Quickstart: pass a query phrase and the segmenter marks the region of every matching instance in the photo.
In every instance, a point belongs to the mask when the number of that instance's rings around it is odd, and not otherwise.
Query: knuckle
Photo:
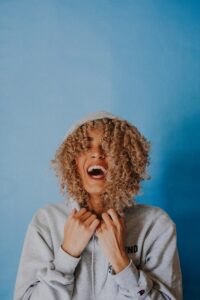
[[[75,218],[75,223],[80,226],[82,223],[80,219],[78,217],[76,220]]]
[[[80,226],[83,230],[87,229],[87,227],[88,227],[86,223],[81,223]]]
[[[76,220],[76,217],[74,216],[70,216],[69,219],[70,221],[75,220]]]
[[[84,229],[84,224],[83,223],[79,223],[79,227],[81,231],[82,230]]]

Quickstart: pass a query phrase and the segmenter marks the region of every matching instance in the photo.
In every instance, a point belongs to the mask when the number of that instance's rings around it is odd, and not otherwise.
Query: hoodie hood
[[[79,127],[85,123],[89,121],[93,121],[94,120],[106,118],[113,119],[124,120],[118,116],[113,114],[109,112],[103,111],[96,111],[98,112],[94,112],[87,115],[83,118],[76,122],[67,132],[64,137],[64,141],[68,136],[68,135],[72,133]]]

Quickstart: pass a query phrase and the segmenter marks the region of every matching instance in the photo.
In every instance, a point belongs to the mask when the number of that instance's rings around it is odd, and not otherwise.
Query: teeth
[[[90,172],[95,169],[101,169],[104,174],[104,176],[107,172],[107,171],[103,166],[97,165],[92,165],[94,166],[90,166],[87,171]]]

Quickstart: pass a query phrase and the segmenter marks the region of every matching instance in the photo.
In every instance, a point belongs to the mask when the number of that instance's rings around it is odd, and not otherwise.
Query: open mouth
[[[107,171],[105,168],[105,167],[98,165],[92,165],[94,166],[90,166],[87,170],[88,175],[92,178],[95,179],[104,179],[106,175]]]

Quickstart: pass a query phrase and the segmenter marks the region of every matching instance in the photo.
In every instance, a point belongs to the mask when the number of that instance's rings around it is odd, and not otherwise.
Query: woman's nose
[[[102,148],[100,147],[93,147],[91,150],[91,157],[94,158],[104,159],[105,157],[105,155]]]

